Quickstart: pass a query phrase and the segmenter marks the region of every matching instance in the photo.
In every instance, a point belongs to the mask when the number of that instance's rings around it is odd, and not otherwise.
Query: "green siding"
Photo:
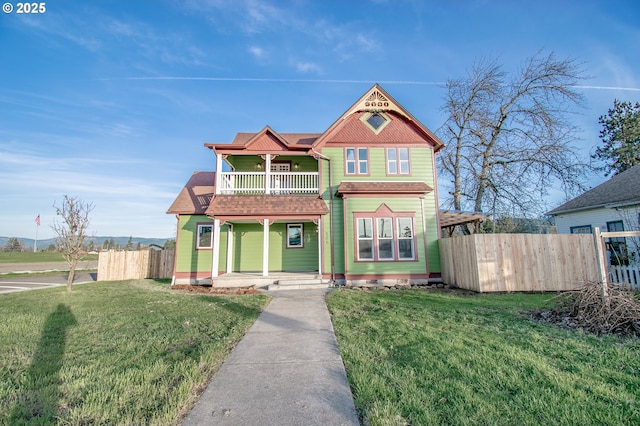
[[[262,271],[263,226],[257,223],[251,223],[247,224],[233,224],[233,261],[232,270],[235,272]]]
[[[428,184],[429,186],[434,187],[434,179],[432,157],[432,151],[428,148],[422,148],[410,147],[410,175],[386,175],[386,157],[385,148],[369,148],[369,175],[345,175],[344,152],[344,148],[327,148],[323,149],[322,154],[330,158],[332,163],[333,181],[334,185],[338,185],[342,180],[351,181],[422,181]]]
[[[331,160],[332,182],[333,186],[329,189],[329,168],[326,160],[322,160],[321,169],[321,196],[330,210],[331,208],[331,194],[333,194],[333,210],[330,214],[324,215],[322,219],[323,237],[323,271],[326,275],[331,272],[331,238],[330,219],[333,223],[334,227],[333,231],[334,235],[334,254],[335,272],[339,274],[344,273],[344,244],[342,199],[334,195],[341,180],[343,180],[343,161],[341,156],[339,161]],[[342,156],[342,150],[340,152]]]
[[[304,224],[304,248],[286,249],[286,223],[273,223],[269,228],[269,271],[316,271],[318,267],[318,244],[316,228],[315,224],[308,222]],[[233,247],[233,271],[241,272],[256,271],[262,271],[263,251],[263,225],[257,224],[234,224],[233,229],[234,240]]]
[[[334,196],[334,206],[332,214],[335,240],[335,272],[340,274],[345,272],[345,249],[349,260],[348,271],[355,274],[383,272],[392,273],[426,273],[423,233],[427,235],[427,256],[430,272],[440,272],[440,260],[437,240],[439,236],[436,213],[438,208],[435,198],[435,191],[425,194],[424,205],[425,216],[423,222],[420,200],[415,198],[389,198],[385,199],[367,198],[348,198],[347,203],[347,211],[345,216],[343,209],[343,199]],[[354,262],[354,253],[353,212],[374,212],[382,203],[386,203],[393,211],[415,211],[416,243],[419,262]],[[344,154],[344,147],[335,148],[327,147],[321,153],[331,159],[333,188],[328,188],[329,176],[326,161],[322,162],[322,197],[330,208],[330,194],[334,194],[341,181],[422,181],[435,188],[433,168],[433,154],[430,148],[410,147],[410,165],[411,175],[386,175],[386,157],[385,148],[369,148],[369,175],[345,175]],[[329,216],[323,217],[324,253],[324,270],[327,274],[331,269]],[[343,230],[343,221],[346,221],[347,230]],[[422,225],[426,221],[426,228]]]
[[[304,248],[286,249],[286,223],[278,223],[270,225],[269,271],[316,271],[318,267],[318,238],[316,225],[307,221],[304,225]],[[195,241],[198,224],[207,223],[214,221],[202,215],[181,215],[180,220],[176,272],[211,272],[212,249],[195,249]],[[233,224],[232,236],[233,240],[233,252],[232,271],[262,271],[263,226],[257,223],[244,224]],[[228,225],[221,226],[219,271],[225,271],[227,259],[227,235]]]
[[[203,223],[213,223],[213,221],[204,215],[179,215],[179,223],[176,266],[176,272],[204,272],[211,271],[212,259],[212,249],[196,249],[196,241],[197,225]],[[226,270],[227,225],[221,226],[220,244],[221,248],[218,266],[218,270]]]

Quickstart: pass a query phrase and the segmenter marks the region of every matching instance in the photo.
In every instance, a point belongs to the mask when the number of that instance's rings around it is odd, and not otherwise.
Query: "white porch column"
[[[269,219],[265,218],[263,224],[263,271],[262,276],[268,276],[269,262],[269,228],[270,224]]]
[[[220,194],[220,187],[222,168],[222,155],[218,153],[216,155],[216,161],[215,182],[215,193],[216,195]]]
[[[320,217],[317,222],[318,247],[318,273],[322,278],[322,251],[323,243],[322,245],[323,237],[323,232],[322,221],[323,221],[322,217]]]
[[[270,154],[266,154],[265,165],[265,194],[270,194],[271,192],[271,184],[270,180],[271,172],[271,156]]]
[[[227,252],[226,273],[230,273],[232,272],[232,268],[233,240],[233,235],[232,231],[233,225],[229,223],[228,222],[227,235]]]
[[[214,219],[213,231],[212,252],[212,265],[211,269],[212,277],[212,285],[213,283],[213,278],[218,277],[218,267],[220,251],[220,219]]]

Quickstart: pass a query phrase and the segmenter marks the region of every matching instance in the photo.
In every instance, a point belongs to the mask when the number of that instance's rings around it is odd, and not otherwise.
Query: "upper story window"
[[[391,175],[399,174],[403,174],[407,175],[410,174],[409,148],[387,148],[387,173]]]
[[[346,174],[357,174],[366,175],[369,173],[368,164],[368,148],[346,148],[345,153],[345,162]]]
[[[590,234],[592,233],[592,229],[591,225],[582,225],[580,226],[576,226],[570,227],[570,233],[573,234]]]

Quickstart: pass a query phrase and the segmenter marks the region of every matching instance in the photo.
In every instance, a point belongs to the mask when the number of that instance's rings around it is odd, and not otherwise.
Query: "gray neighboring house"
[[[554,216],[558,233],[564,234],[573,233],[591,233],[594,227],[599,227],[602,232],[609,231],[635,231],[640,230],[640,165],[636,165],[577,197],[572,199],[548,212],[548,214]],[[616,265],[640,264],[640,238],[612,238],[607,242],[610,264]]]

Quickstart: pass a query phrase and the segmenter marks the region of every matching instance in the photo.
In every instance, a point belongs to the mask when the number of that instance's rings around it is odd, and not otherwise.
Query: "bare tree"
[[[67,293],[71,293],[72,289],[72,284],[76,268],[84,253],[83,246],[90,220],[89,216],[94,207],[93,203],[86,203],[82,200],[76,197],[65,195],[61,207],[53,206],[56,211],[56,215],[60,217],[60,221],[54,220],[52,228],[56,235],[56,241],[59,249],[62,253],[69,267],[69,273],[66,286]]]
[[[583,95],[576,90],[576,84],[584,78],[581,64],[572,59],[557,59],[552,52],[545,56],[539,52],[524,62],[521,69],[510,77],[495,60],[482,60],[475,64],[466,79],[450,80],[444,85],[447,90],[445,109],[449,117],[439,132],[447,144],[440,158],[441,175],[449,175],[453,185],[450,202],[454,209],[513,215],[536,216],[543,211],[542,200],[551,184],[569,194],[580,188],[580,181],[588,167],[581,163],[577,151],[572,145],[576,140],[576,130],[569,118],[576,106],[583,106]]]

